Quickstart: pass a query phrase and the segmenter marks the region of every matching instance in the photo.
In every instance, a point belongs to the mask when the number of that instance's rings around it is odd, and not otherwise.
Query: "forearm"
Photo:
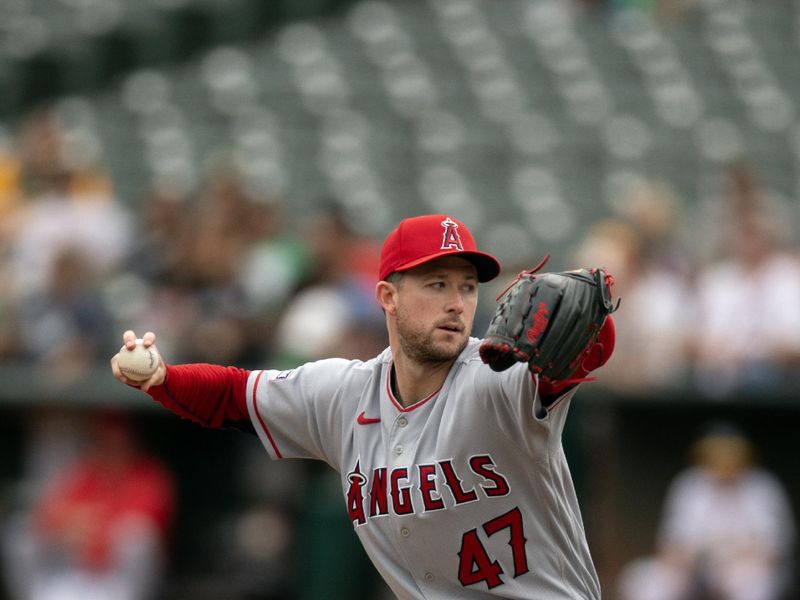
[[[246,403],[246,386],[250,371],[244,369],[207,364],[188,364],[186,365],[166,365],[166,377],[163,384],[151,387],[147,393],[155,400],[171,411],[202,426],[214,428],[231,427],[252,429]]]

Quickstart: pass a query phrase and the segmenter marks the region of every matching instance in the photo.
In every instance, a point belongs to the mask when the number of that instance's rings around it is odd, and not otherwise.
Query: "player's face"
[[[404,272],[397,285],[396,308],[396,328],[398,341],[403,352],[410,358],[420,363],[445,362],[454,360],[466,346],[472,328],[478,297],[478,282],[475,267],[466,259],[455,257],[443,257]]]

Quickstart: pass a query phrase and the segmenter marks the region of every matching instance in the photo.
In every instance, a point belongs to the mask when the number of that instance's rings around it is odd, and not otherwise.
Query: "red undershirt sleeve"
[[[252,429],[246,402],[246,385],[251,371],[244,369],[207,364],[188,364],[184,365],[167,365],[165,382],[161,385],[152,387],[148,392],[151,397],[168,409],[182,417],[206,427],[215,428],[231,427]]]

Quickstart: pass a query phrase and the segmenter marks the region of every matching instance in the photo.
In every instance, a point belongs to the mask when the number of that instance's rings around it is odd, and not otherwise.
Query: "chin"
[[[443,356],[447,356],[442,360],[453,360],[457,358],[467,345],[468,338],[465,337],[438,344],[433,344],[434,348]]]
[[[415,360],[424,363],[442,363],[454,361],[464,349],[468,342],[468,334],[453,332],[444,332],[438,330],[425,334],[400,331],[399,342],[404,353]]]

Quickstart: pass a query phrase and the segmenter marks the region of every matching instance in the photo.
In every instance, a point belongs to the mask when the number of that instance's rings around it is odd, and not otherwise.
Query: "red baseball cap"
[[[459,256],[473,263],[476,268],[479,282],[488,282],[500,273],[501,268],[497,259],[489,254],[478,251],[472,234],[463,223],[448,215],[425,215],[404,219],[387,237],[383,245],[380,258],[379,279],[384,281],[391,273],[407,270],[443,256]]]

